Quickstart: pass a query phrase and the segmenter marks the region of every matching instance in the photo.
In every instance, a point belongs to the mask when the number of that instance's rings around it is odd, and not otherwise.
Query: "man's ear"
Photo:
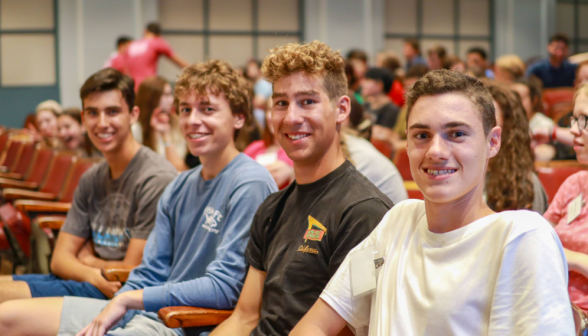
[[[337,124],[341,124],[344,121],[349,117],[351,111],[350,98],[346,95],[344,95],[339,98],[336,105],[337,117]]]
[[[234,117],[234,128],[236,129],[240,129],[244,126],[245,120],[245,116],[242,114],[236,114],[232,117]]]
[[[501,127],[497,126],[493,127],[495,128],[492,128],[488,135],[488,141],[489,147],[488,158],[492,158],[497,155],[500,149],[501,145],[501,131],[502,133]]]

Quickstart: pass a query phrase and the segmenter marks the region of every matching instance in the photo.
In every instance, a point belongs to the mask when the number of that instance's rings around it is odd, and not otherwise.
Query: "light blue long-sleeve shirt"
[[[203,180],[201,176],[201,166],[181,174],[166,188],[159,202],[155,227],[147,240],[141,265],[132,271],[126,283],[117,294],[132,290],[143,289],[144,314],[155,319],[158,309],[169,306],[197,306],[218,309],[233,309],[238,300],[247,270],[247,265],[244,255],[248,240],[251,222],[258,207],[268,195],[277,190],[274,180],[266,169],[244,154],[240,154],[212,180]],[[123,325],[133,316],[124,316]],[[130,312],[126,315],[133,315],[137,313]]]

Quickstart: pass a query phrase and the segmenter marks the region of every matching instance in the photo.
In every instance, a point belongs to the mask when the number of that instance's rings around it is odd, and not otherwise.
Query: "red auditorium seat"
[[[567,162],[569,161],[557,162],[553,161],[545,164],[537,163],[536,166],[538,176],[548,196],[548,201],[551,202],[561,185],[568,177],[581,170],[587,169],[587,167],[580,165],[575,161]]]
[[[54,156],[55,151],[49,148],[38,148],[35,152],[31,165],[31,167],[24,181],[6,178],[0,178],[0,189],[8,188],[29,189],[37,189],[42,183]]]
[[[0,172],[9,172],[17,161],[22,149],[23,142],[17,141],[10,141],[10,142],[6,151],[3,155],[2,162],[0,165]]]
[[[410,170],[410,164],[408,156],[405,148],[399,148],[396,152],[393,161],[404,181],[414,181]]]
[[[575,94],[574,88],[559,88],[545,89],[543,92],[543,102],[545,113],[548,117],[554,117],[552,113],[554,106],[563,103],[573,103],[574,92]]]
[[[36,145],[31,142],[22,145],[21,151],[17,161],[9,172],[0,172],[0,178],[8,178],[12,179],[21,180],[25,175],[29,169],[31,165],[32,160],[36,150]]]
[[[60,191],[62,190],[71,167],[76,158],[69,152],[63,152],[56,155],[53,159],[44,182],[39,191],[34,191],[19,189],[9,188],[2,190],[2,196],[5,201],[12,201],[18,199],[26,199],[45,200],[49,201],[56,200],[59,196]]]
[[[407,191],[407,192],[409,199],[417,199],[424,200],[424,196],[422,192],[420,191],[418,187],[414,181],[404,181],[404,186]]]
[[[371,142],[377,150],[381,152],[384,156],[391,160],[392,157],[393,149],[391,144],[385,141],[380,140],[376,139],[372,139]]]

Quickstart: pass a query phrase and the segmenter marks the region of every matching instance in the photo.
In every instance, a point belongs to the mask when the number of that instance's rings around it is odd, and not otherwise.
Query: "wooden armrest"
[[[101,271],[102,276],[109,281],[118,281],[122,283],[127,281],[128,277],[130,273],[136,266],[117,266],[119,267],[114,267],[102,268]]]
[[[22,174],[16,173],[0,172],[0,178],[5,178],[9,179],[20,180],[23,178]]]
[[[59,230],[62,226],[65,221],[66,217],[64,216],[40,216],[35,219],[40,227],[43,229]]]
[[[57,195],[50,193],[34,191],[21,189],[8,188],[3,190],[2,195],[4,199],[8,201],[12,200],[23,199],[38,200],[47,201],[51,201],[57,199]]]
[[[34,200],[18,200],[14,202],[15,209],[27,212],[39,212],[62,213],[67,213],[71,207],[71,203],[53,202],[42,201]]]
[[[179,307],[168,307],[160,309],[158,313],[159,318],[163,321],[166,326],[170,328],[180,328],[197,327],[218,325],[228,318],[234,312],[231,310],[219,310],[206,308],[177,306]]]
[[[0,178],[0,188],[4,189],[5,188],[13,188],[26,189],[30,190],[38,188],[37,184],[33,182],[14,180],[15,179]]]

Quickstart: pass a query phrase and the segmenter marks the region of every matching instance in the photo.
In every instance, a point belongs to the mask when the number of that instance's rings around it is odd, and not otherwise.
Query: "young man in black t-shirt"
[[[253,220],[250,239],[246,252],[246,258],[251,265],[238,303],[233,314],[210,335],[287,335],[318,298],[323,289],[349,251],[369,235],[384,215],[392,207],[393,203],[346,160],[340,146],[340,124],[349,116],[350,108],[343,58],[323,43],[316,41],[309,44],[289,44],[276,49],[265,59],[262,69],[264,75],[273,85],[273,102],[271,123],[280,144],[294,163],[296,181],[287,188],[269,196],[259,208]]]

